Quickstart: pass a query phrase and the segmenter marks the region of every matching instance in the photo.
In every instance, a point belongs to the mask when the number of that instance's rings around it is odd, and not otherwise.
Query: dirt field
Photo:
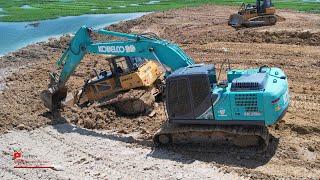
[[[190,178],[197,177],[202,179],[219,177],[221,179],[243,179],[234,172],[229,173],[221,172],[218,168],[211,164],[207,164],[200,161],[194,161],[184,157],[180,154],[171,152],[165,149],[153,149],[145,146],[137,147],[132,139],[130,135],[124,136],[120,136],[114,133],[103,131],[96,131],[80,128],[67,124],[54,125],[43,128],[39,128],[30,132],[22,131],[9,133],[0,136],[0,146],[8,148],[0,154],[0,178],[3,179],[84,179],[134,179],[161,179]],[[7,168],[15,165],[9,155],[13,151],[8,149],[17,146],[24,148],[23,154],[27,154],[35,159],[48,161],[46,164],[54,167],[54,169],[19,169]]]
[[[180,154],[188,159],[201,161],[221,169],[225,172],[235,172],[242,176],[250,178],[270,178],[319,179],[320,175],[320,72],[320,15],[281,11],[277,14],[287,19],[274,26],[235,30],[227,25],[227,17],[237,9],[223,6],[201,6],[203,7],[174,10],[150,14],[135,20],[120,23],[109,27],[109,29],[125,32],[153,32],[160,36],[178,44],[192,57],[198,62],[213,63],[218,68],[225,59],[230,59],[233,68],[244,68],[263,65],[276,66],[284,69],[288,76],[291,94],[291,104],[287,114],[279,124],[269,128],[273,137],[270,147],[266,153],[258,154],[233,148],[214,147],[200,151],[193,148],[173,147],[168,150]],[[164,109],[161,103],[156,107],[156,115],[152,117],[145,115],[137,117],[128,117],[118,116],[112,108],[105,109],[90,107],[82,109],[78,108],[65,108],[61,114],[61,118],[52,120],[51,116],[40,102],[39,94],[48,84],[48,73],[52,68],[54,63],[60,56],[63,49],[65,49],[70,37],[63,37],[59,40],[53,39],[46,43],[41,43],[29,46],[4,57],[0,58],[0,100],[0,132],[5,133],[12,129],[22,129],[31,130],[50,124],[66,121],[90,129],[102,129],[111,130],[120,134],[134,133],[135,143],[139,147],[149,143],[153,133],[157,130],[165,119]],[[71,91],[81,86],[84,79],[93,75],[92,68],[100,69],[106,66],[102,56],[87,55],[75,74],[68,82]],[[228,48],[229,52],[224,52],[222,48]]]

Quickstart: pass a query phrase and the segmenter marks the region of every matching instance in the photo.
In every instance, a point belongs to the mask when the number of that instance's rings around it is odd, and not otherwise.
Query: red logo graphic
[[[13,150],[14,150],[13,154],[13,158],[14,160],[22,157],[22,154],[21,149],[14,148]]]
[[[15,148],[14,147],[14,151],[12,155],[15,164],[14,168],[53,168],[53,166],[48,164],[50,163],[47,161],[43,161],[38,159],[37,156],[25,154],[22,153],[21,149]]]
[[[14,152],[13,155],[13,159],[17,159],[22,157],[22,153],[20,152]]]

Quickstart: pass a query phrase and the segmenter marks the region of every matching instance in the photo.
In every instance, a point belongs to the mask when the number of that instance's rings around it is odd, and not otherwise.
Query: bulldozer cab
[[[256,0],[256,7],[257,11],[259,14],[263,13],[272,14],[268,12],[271,10],[269,9],[274,9],[271,0]]]
[[[148,61],[144,58],[138,57],[118,56],[117,56],[109,59],[108,59],[111,72],[116,76],[120,76],[122,75],[129,74],[135,71],[145,63]]]
[[[257,10],[256,6],[251,4],[247,4],[243,3],[241,6],[239,11],[238,14],[242,16],[246,19],[250,19],[249,18],[257,16]]]
[[[121,87],[121,82],[120,77],[131,73],[137,71],[139,67],[140,67],[148,61],[144,58],[138,57],[118,56],[116,56],[109,59],[108,59],[111,72],[112,73],[115,80],[116,87]]]
[[[256,6],[251,4],[247,4],[247,5],[243,3],[241,7],[241,10],[238,12],[241,12],[241,15],[248,14],[256,14],[257,12]]]
[[[143,58],[139,57],[116,56],[110,58],[106,58],[106,59],[109,63],[109,67],[110,71],[101,71],[98,73],[95,69],[94,71],[96,75],[96,79],[95,77],[91,82],[92,83],[99,81],[108,79],[113,78],[119,79],[121,76],[129,74],[133,72],[137,71],[137,69],[147,62],[147,60]]]
[[[247,4],[243,3],[240,7],[239,12],[240,15],[245,15],[256,14],[267,13],[269,14],[270,9],[273,9],[273,6],[271,0],[256,0],[256,4],[255,5],[251,4]]]
[[[88,101],[101,99],[103,97],[114,94],[119,91],[123,90],[123,82],[122,78],[128,76],[133,73],[134,73],[143,65],[148,62],[145,58],[135,57],[117,56],[105,59],[109,62],[110,71],[105,70],[98,72],[94,70],[96,76],[92,79],[86,81],[82,91],[84,92],[79,99],[78,103],[81,104],[84,102]]]

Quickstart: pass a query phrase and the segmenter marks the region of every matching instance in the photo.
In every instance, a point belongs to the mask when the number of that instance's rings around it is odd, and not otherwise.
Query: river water
[[[127,13],[123,14],[111,14],[91,15],[71,16],[65,17],[61,17],[56,19],[39,21],[35,22],[0,22],[0,57],[10,52],[14,51],[27,45],[42,41],[46,41],[50,37],[58,37],[64,34],[69,33],[73,33],[77,31],[81,26],[85,25],[89,27],[100,28],[104,27],[104,26],[116,23],[120,21],[132,19],[140,17],[147,13]]]

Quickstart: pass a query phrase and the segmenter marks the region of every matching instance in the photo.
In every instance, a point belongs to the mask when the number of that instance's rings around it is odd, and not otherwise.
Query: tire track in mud
[[[44,179],[42,178],[49,179],[47,178],[54,179],[67,179],[63,177],[65,176],[60,176],[52,169],[51,168],[45,169],[39,168],[41,169],[21,168],[14,168],[15,164],[14,160],[10,157],[13,156],[5,150],[6,145],[0,144],[2,145],[0,146],[4,148],[3,152],[7,154],[9,154],[10,158],[2,159],[1,160],[1,161],[5,161],[7,166],[2,168],[5,172],[9,173],[18,178],[9,178],[10,175],[8,175],[4,174],[4,179],[15,179],[19,178],[24,179]],[[21,148],[22,154],[22,158],[27,160],[34,161],[38,160],[43,161],[43,152],[39,153],[40,152],[34,154],[34,148],[38,148],[39,142],[43,143],[42,138],[41,136],[33,142],[24,144],[24,140],[25,136],[24,136],[20,133],[15,136],[13,141],[12,141],[6,146],[10,146],[9,150],[12,151],[12,147],[16,147]],[[30,156],[31,154],[32,158],[33,159],[27,159],[29,158],[24,156]],[[40,172],[41,176],[37,174]],[[36,175],[32,178],[31,178],[34,174]],[[5,141],[7,140],[2,140]],[[1,171],[0,174],[1,176]]]
[[[72,131],[73,126],[66,124],[62,124],[51,127],[40,128],[31,132],[25,131],[13,132],[9,133],[1,144],[16,144],[25,148],[24,149],[33,154],[40,154],[41,158],[45,157],[50,159],[54,158],[55,162],[64,167],[62,171],[55,171],[51,170],[45,171],[23,171],[24,175],[28,177],[27,179],[42,179],[40,177],[47,179],[67,179],[76,177],[82,179],[104,179],[108,178],[115,179],[119,178],[130,179],[134,177],[139,178],[146,178],[165,177],[169,178],[180,177],[185,177],[189,178],[194,177],[211,178],[219,176],[222,179],[243,179],[234,173],[223,174],[217,167],[200,162],[194,164],[185,162],[181,155],[165,150],[156,152],[156,155],[150,155],[151,148],[147,147],[135,147],[134,144],[128,144],[116,138],[128,138],[103,132],[94,131],[81,128],[77,130]],[[10,175],[4,175],[5,178]],[[14,140],[18,137],[18,141]]]
[[[77,173],[69,170],[70,167],[74,168],[73,166],[77,167],[82,166],[88,167],[93,161],[95,164],[101,162],[108,161],[108,167],[112,171],[119,168],[117,163],[111,158],[104,156],[99,156],[90,152],[87,147],[80,145],[74,141],[72,142],[73,137],[69,138],[64,136],[64,135],[47,128],[43,128],[36,130],[37,132],[29,137],[37,142],[42,142],[48,143],[47,146],[50,147],[50,144],[55,144],[55,140],[57,145],[58,143],[60,147],[54,147],[55,150],[59,151],[63,150],[63,155],[66,159],[62,160],[68,162],[66,167],[62,167],[68,174],[72,174],[72,177],[79,177],[79,172]],[[52,178],[65,179],[65,175],[60,175],[54,172],[52,173],[56,176]],[[81,176],[89,176],[85,178],[93,176],[91,173],[83,175],[83,172],[80,172]],[[125,171],[121,173],[117,173],[117,171],[112,172],[119,175],[118,176],[126,175]],[[56,125],[58,128],[64,125]],[[75,125],[74,128],[78,128]],[[66,147],[61,147],[61,145],[64,146]]]
[[[28,180],[29,178],[22,173],[18,173],[18,172],[8,168],[9,167],[0,167],[0,170],[3,172],[0,172],[0,177],[4,177],[4,176],[8,177],[9,176],[4,173],[10,173],[11,176],[16,177],[13,179],[15,179],[19,178],[24,180]]]
[[[314,112],[315,113],[320,112],[320,96],[316,95],[312,95],[304,93],[291,93],[291,101],[290,103],[291,107],[295,108],[296,109],[301,109]]]
[[[83,150],[76,146],[76,143],[72,143],[72,144],[67,142],[64,138],[60,136],[50,132],[51,131],[47,131],[43,129],[40,130],[40,131],[46,134],[51,137],[51,138],[56,140],[61,143],[73,150],[75,150],[79,152],[84,154],[93,159],[99,159],[102,157],[99,157],[89,152]]]

